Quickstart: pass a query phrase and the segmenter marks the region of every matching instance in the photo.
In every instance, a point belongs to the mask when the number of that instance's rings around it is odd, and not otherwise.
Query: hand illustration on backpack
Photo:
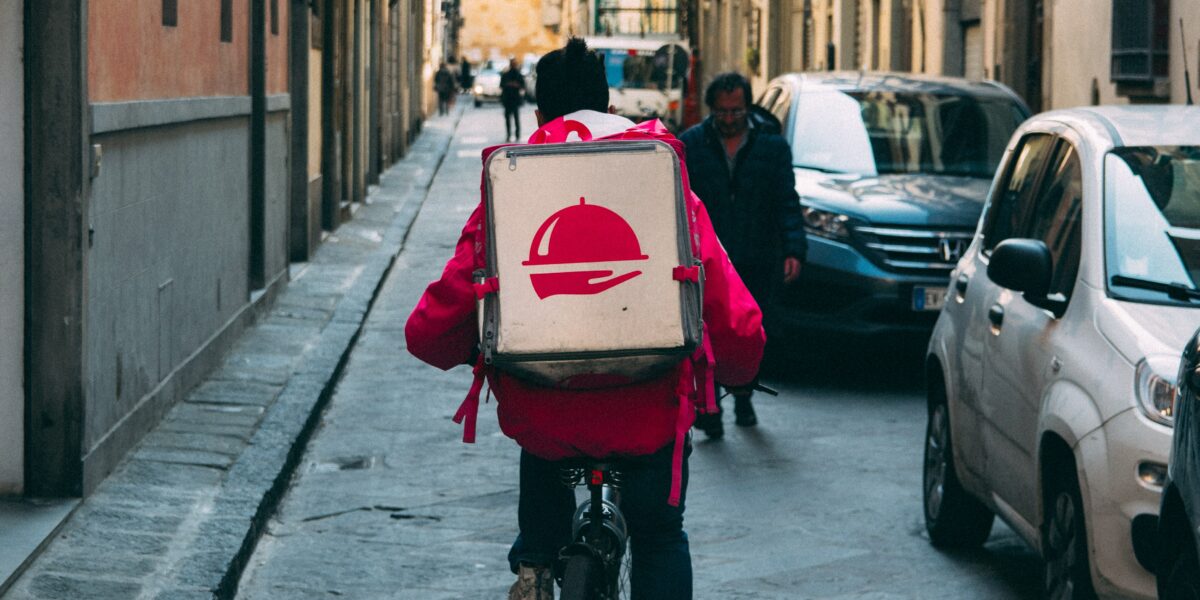
[[[587,263],[647,260],[648,256],[643,254],[637,236],[629,224],[617,213],[602,206],[587,203],[582,196],[578,205],[569,206],[554,213],[540,226],[531,243],[529,259],[521,263],[526,266],[563,265]],[[530,273],[532,285],[540,300],[558,294],[589,295],[601,293],[641,274],[641,270],[632,270],[616,276],[613,270],[601,269]]]

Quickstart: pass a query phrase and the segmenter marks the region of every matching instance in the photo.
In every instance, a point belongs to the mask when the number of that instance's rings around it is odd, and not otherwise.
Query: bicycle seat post
[[[590,528],[589,535],[595,540],[599,540],[603,534],[604,516],[604,504],[603,500],[605,480],[609,473],[607,466],[601,463],[594,466],[591,470],[588,485],[590,496]]]

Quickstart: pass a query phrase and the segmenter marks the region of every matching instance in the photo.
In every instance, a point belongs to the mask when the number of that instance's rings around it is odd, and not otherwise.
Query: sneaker
[[[518,569],[517,580],[511,587],[507,596],[508,600],[554,600],[554,579],[550,568],[545,566],[533,566],[521,564]]]
[[[758,422],[751,400],[751,395],[740,396],[735,396],[735,407],[734,409],[736,425],[746,427],[756,426]]]
[[[695,426],[704,432],[709,439],[719,439],[723,437],[724,431],[722,420],[722,414],[718,412],[714,414],[697,414],[695,422]]]

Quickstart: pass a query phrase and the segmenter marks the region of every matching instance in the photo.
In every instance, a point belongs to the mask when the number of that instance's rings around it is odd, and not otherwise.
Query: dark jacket
[[[706,205],[718,237],[735,265],[776,268],[786,255],[804,260],[807,247],[799,199],[796,193],[790,146],[781,135],[778,121],[770,114],[752,107],[750,118],[754,126],[747,132],[748,138],[736,157],[733,172],[728,169],[722,141],[711,116],[684,132],[680,138],[686,146],[688,171],[691,188]]]
[[[511,68],[502,72],[500,81],[501,93],[501,100],[504,105],[511,106],[519,106],[523,98],[525,90],[525,82],[524,77],[518,69]]]

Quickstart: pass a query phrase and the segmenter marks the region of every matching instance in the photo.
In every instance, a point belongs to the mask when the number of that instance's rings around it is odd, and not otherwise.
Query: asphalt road
[[[461,429],[449,421],[471,382],[467,367],[443,373],[414,359],[404,350],[403,323],[427,282],[437,277],[478,197],[480,149],[503,140],[503,117],[498,105],[466,107],[451,146],[401,254],[387,280],[288,495],[263,538],[240,585],[240,597],[259,600],[285,598],[502,599],[512,581],[504,556],[516,532],[517,446],[498,431],[493,403],[482,406],[477,444],[461,444]],[[718,443],[697,435],[685,523],[691,541],[697,598],[822,599],[961,598],[1006,600],[1037,597],[1041,563],[999,521],[983,551],[953,554],[930,547],[921,518],[921,458],[925,412],[917,346],[883,344],[830,357],[824,342],[809,340],[809,350],[783,363],[766,382],[780,391],[779,397],[756,396],[760,426],[749,429],[727,424],[727,437]],[[431,120],[430,127],[454,127],[452,117]],[[534,129],[531,109],[525,114],[524,135]]]

